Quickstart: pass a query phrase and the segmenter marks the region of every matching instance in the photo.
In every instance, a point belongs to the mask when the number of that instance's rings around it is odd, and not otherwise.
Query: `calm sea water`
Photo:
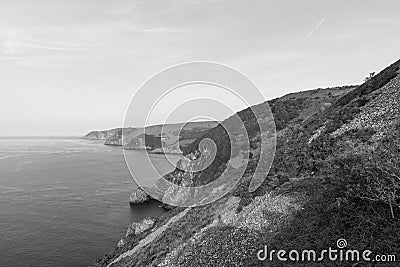
[[[125,164],[122,149],[118,147],[105,146],[102,141],[92,141],[69,138],[0,138],[0,266],[85,266],[100,258],[106,253],[114,249],[118,241],[126,232],[127,226],[133,221],[138,221],[147,216],[159,216],[165,212],[154,202],[134,207],[129,206],[129,195],[136,186],[131,177]],[[144,162],[145,152],[139,151],[128,151],[132,159],[136,159],[140,174],[148,180],[149,185],[158,178]],[[151,155],[153,160],[161,171],[166,173],[172,170],[173,166],[167,162],[162,155]]]

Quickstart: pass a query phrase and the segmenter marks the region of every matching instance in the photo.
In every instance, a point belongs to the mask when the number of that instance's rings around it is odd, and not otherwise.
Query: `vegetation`
[[[192,140],[198,138],[202,136],[207,132],[210,130],[208,129],[198,128],[194,128],[187,130],[184,128],[180,131],[179,140],[179,141],[190,140]]]
[[[146,147],[150,147],[151,149],[160,148],[162,147],[161,137],[145,134],[144,135],[145,139],[144,137]]]
[[[336,160],[337,168],[333,170],[335,174],[333,181],[335,181],[339,188],[343,193],[345,198],[349,200],[358,200],[369,203],[371,207],[377,207],[376,212],[383,210],[389,210],[391,219],[395,220],[400,207],[400,124],[397,124],[393,130],[392,135],[388,136],[381,142],[377,148],[370,152],[364,154],[354,155],[350,155]]]
[[[400,234],[398,230],[400,226],[400,181],[399,177],[400,167],[400,127],[398,124],[393,130],[393,135],[388,137],[373,151],[358,155],[347,155],[340,158],[332,159],[331,168],[325,170],[324,179],[313,179],[312,186],[309,184],[305,187],[310,197],[309,201],[302,211],[297,214],[292,221],[275,236],[272,247],[281,247],[293,249],[309,248],[320,251],[330,246],[335,248],[335,242],[340,238],[346,239],[351,249],[370,250],[375,254],[386,254],[400,255]],[[294,192],[299,188],[293,188]],[[313,266],[311,263],[306,266]]]
[[[310,117],[320,110],[322,103],[332,103],[344,92],[353,87],[345,86],[344,87],[331,89],[337,92],[333,96],[331,92],[327,93],[322,90],[314,90],[309,92],[308,95],[304,92],[298,97],[295,93],[289,97],[285,97],[281,99],[275,99],[268,101],[271,111],[274,116],[276,131],[295,127],[303,121],[299,117],[302,113],[306,112],[305,117]],[[210,166],[201,172],[195,175],[195,185],[199,185],[206,184],[214,180],[221,175],[225,169],[227,161],[232,157],[229,136],[225,129],[233,129],[237,126],[232,118],[229,118],[216,127],[208,131],[189,145],[182,149],[185,155],[198,151],[199,143],[205,138],[209,138],[213,140],[217,147],[217,151],[216,158]],[[252,150],[257,150],[260,142],[260,131],[258,123],[252,109],[267,110],[267,103],[260,104],[243,110],[237,113],[244,124],[250,140],[250,145]],[[248,164],[246,171],[245,176],[253,173],[258,162],[258,158],[254,157]],[[288,170],[280,168],[277,172],[286,173]],[[308,110],[311,106],[315,106],[316,110]],[[318,95],[312,97],[310,96],[319,91]],[[276,145],[280,147],[281,143]],[[177,176],[175,172],[173,175]]]
[[[285,128],[289,122],[297,117],[298,117],[299,113],[305,108],[308,103],[307,102],[308,99],[304,97],[300,97],[302,98],[293,99],[289,99],[281,102],[276,102],[273,106],[272,104],[271,110],[274,115],[275,120],[276,130],[279,131]]]

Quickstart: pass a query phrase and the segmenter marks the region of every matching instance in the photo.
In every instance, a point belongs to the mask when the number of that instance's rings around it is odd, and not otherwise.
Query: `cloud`
[[[327,18],[328,17],[324,17],[324,18],[320,20],[310,32],[302,38],[302,41],[304,41],[311,37],[318,29]]]
[[[8,39],[4,44],[4,53],[7,54],[11,54],[27,52],[37,50],[63,51],[87,51],[88,49],[86,48],[73,46],[48,44],[36,41],[21,41],[10,39]]]
[[[327,18],[328,17],[324,17],[318,22],[310,32],[301,39],[300,43],[305,41],[313,35],[319,28],[324,22]],[[298,47],[294,47],[285,55],[284,59],[286,60],[291,57],[295,52],[297,48]]]

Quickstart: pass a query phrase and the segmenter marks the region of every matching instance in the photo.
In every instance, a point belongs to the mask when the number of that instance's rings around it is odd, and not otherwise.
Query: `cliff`
[[[103,131],[94,131],[89,133],[82,138],[95,140],[105,139],[105,145],[120,146],[128,150],[147,150],[151,153],[171,153],[182,154],[182,148],[193,142],[196,138],[200,137],[210,129],[216,126],[219,122],[211,121],[202,121],[198,122],[194,122],[150,126],[145,128],[121,128]]]
[[[272,263],[260,261],[256,253],[266,245],[273,249],[312,249],[319,251],[336,246],[336,240],[345,238],[352,249],[364,250],[368,249],[376,253],[400,255],[400,190],[400,71],[400,60],[359,86],[307,91],[268,101],[275,118],[277,132],[277,149],[272,167],[261,187],[253,193],[248,191],[249,181],[258,162],[259,145],[264,136],[253,126],[255,118],[249,109],[238,112],[251,139],[252,157],[240,182],[233,191],[217,201],[200,207],[175,208],[159,219],[153,229],[139,237],[132,238],[94,265],[99,266],[276,266]],[[221,152],[209,167],[199,172],[188,172],[177,169],[165,177],[173,183],[188,186],[207,184],[218,177],[229,157]],[[185,158],[179,163],[190,167],[198,164],[199,144],[204,137],[212,138],[218,149],[223,150],[229,147],[229,140],[221,127],[217,125],[184,149]],[[307,262],[307,266],[341,266],[342,262],[331,262],[326,258],[320,262]],[[171,191],[167,197],[189,197]],[[220,124],[228,125],[232,123],[229,118]],[[262,109],[263,103],[253,107]],[[274,262],[279,266],[283,262]]]
[[[121,128],[117,128],[115,129],[99,131],[92,131],[82,137],[83,139],[92,140],[105,140],[111,137],[116,133],[119,131],[121,131]]]

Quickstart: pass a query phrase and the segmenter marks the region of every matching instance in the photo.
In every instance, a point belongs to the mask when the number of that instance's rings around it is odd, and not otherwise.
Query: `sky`
[[[228,0],[139,0],[135,1],[119,0],[0,0],[0,135],[82,135],[91,130],[105,129],[122,126],[125,113],[134,94],[145,80],[169,66],[192,61],[210,61],[225,64],[238,70],[254,81],[268,100],[288,93],[310,89],[361,83],[370,72],[379,71],[399,58],[400,38],[397,31],[400,27],[399,1],[340,0],[334,1],[308,0],[297,1],[277,0],[242,1]],[[217,112],[215,119],[223,119],[231,111]],[[177,116],[177,120],[186,118]]]

